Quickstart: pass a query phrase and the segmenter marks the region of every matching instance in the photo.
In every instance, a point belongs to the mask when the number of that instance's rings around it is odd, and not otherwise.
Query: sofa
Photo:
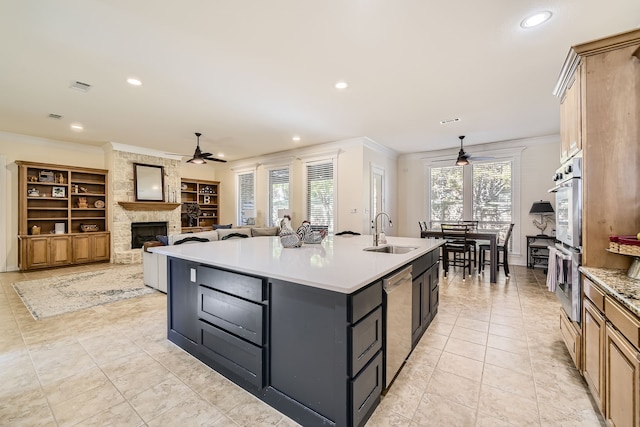
[[[165,293],[167,292],[167,259],[166,255],[151,252],[147,250],[152,247],[171,245],[191,244],[212,241],[255,237],[262,236],[274,236],[278,235],[279,227],[241,227],[239,228],[220,228],[215,230],[192,233],[186,233],[163,236],[156,236],[157,240],[145,242],[143,249],[143,276],[144,284]]]

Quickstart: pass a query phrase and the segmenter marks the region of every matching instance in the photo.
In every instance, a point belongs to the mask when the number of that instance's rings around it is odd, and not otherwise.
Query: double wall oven
[[[553,274],[556,285],[556,294],[564,310],[569,318],[580,324],[581,306],[581,282],[578,268],[581,263],[582,235],[582,160],[581,153],[579,153],[557,170],[554,176],[555,186],[549,191],[555,193],[556,199],[556,238],[558,242],[550,253],[554,254],[556,260],[551,260],[549,274]]]

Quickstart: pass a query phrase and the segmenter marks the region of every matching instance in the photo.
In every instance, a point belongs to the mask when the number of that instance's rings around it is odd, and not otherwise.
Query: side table
[[[555,236],[539,235],[526,235],[527,243],[527,268],[533,268],[537,265],[542,266],[546,269],[548,265],[548,246],[555,243]]]

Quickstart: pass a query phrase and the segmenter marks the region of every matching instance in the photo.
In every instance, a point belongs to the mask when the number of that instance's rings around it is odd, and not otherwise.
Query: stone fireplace
[[[155,240],[157,235],[167,235],[167,222],[144,222],[140,223],[131,223],[131,245],[132,249],[142,248],[145,242]]]
[[[115,143],[111,143],[111,149],[107,154],[109,174],[109,199],[111,204],[109,226],[111,231],[112,263],[125,264],[142,263],[142,249],[132,247],[132,223],[166,223],[166,234],[174,234],[180,231],[181,223],[179,206],[172,208],[169,204],[160,206],[156,209],[143,206],[139,208],[133,207],[124,208],[118,202],[135,202],[134,173],[134,163],[153,165],[160,165],[164,167],[165,202],[169,200],[179,202],[181,160],[175,156],[162,157],[160,152]]]

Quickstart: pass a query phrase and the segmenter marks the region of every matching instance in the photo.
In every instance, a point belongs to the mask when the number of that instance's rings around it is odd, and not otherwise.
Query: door
[[[371,203],[370,210],[371,233],[373,233],[374,226],[373,222],[377,213],[384,211],[385,207],[385,187],[384,183],[385,179],[385,170],[380,167],[372,165],[371,168],[371,181],[370,185],[371,189],[370,202]]]

